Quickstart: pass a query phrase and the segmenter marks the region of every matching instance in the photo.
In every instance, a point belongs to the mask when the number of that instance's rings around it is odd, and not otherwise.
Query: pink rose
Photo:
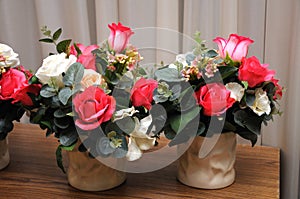
[[[77,44],[76,44],[80,50],[82,54],[81,54],[78,56],[77,52],[74,46],[71,46],[70,53],[71,54],[77,56],[77,62],[81,63],[86,69],[92,69],[96,71],[96,66],[95,61],[96,57],[95,56],[92,52],[94,50],[99,48],[99,46],[97,45],[84,46],[84,45],[79,43]]]
[[[216,115],[218,116],[223,113],[235,103],[235,99],[231,98],[230,95],[230,91],[226,89],[226,88],[223,84],[217,83],[212,83],[206,85],[202,87],[197,91],[196,90],[195,95],[199,105],[203,106],[203,111],[204,115],[210,116],[214,116]]]
[[[253,56],[249,58],[243,58],[242,61],[241,65],[238,72],[238,76],[239,80],[248,82],[249,87],[254,87],[259,84],[264,82],[265,81],[270,81],[273,77],[276,71],[270,70],[267,67],[269,66],[266,64],[260,64],[259,60],[254,56]]]
[[[153,92],[156,87],[157,89],[158,84],[156,80],[150,79],[147,80],[143,78],[141,78],[136,82],[131,91],[131,96],[130,98],[132,102],[133,106],[143,106],[148,110],[152,109],[151,108],[151,104],[153,100]]]
[[[219,48],[219,53],[222,58],[226,58],[226,54],[228,53],[229,57],[234,61],[242,61],[240,60],[244,57],[246,57],[248,50],[248,46],[254,41],[249,38],[244,37],[236,34],[231,34],[228,40],[223,39],[225,38],[218,37],[213,40],[213,41],[217,43]]]
[[[73,100],[74,108],[75,106],[75,111],[78,115],[78,119],[76,119],[75,124],[80,128],[84,130],[91,130],[97,128],[102,123],[110,120],[116,108],[116,103],[115,99],[111,96],[107,95],[103,90],[97,87],[91,86],[81,93],[76,95]]]
[[[108,43],[111,49],[112,49],[117,53],[119,53],[123,51],[126,47],[129,41],[130,36],[133,34],[133,33],[129,27],[126,27],[124,26],[119,22],[117,26],[114,22],[110,25],[108,25],[111,31],[108,39]]]
[[[12,104],[13,103],[21,102],[24,105],[30,106],[33,104],[31,99],[28,95],[27,93],[32,93],[36,95],[38,95],[41,86],[33,84],[34,85],[29,85],[28,80],[32,75],[29,71],[26,70],[21,66],[17,68],[12,68],[7,71],[8,72],[3,73],[1,78],[0,81],[0,100],[12,100]]]

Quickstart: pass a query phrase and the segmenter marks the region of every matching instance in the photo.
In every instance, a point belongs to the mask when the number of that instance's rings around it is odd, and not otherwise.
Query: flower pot
[[[0,170],[1,170],[8,166],[8,165],[10,161],[9,151],[8,146],[8,139],[7,136],[4,140],[0,140]]]
[[[67,152],[69,160],[68,170],[67,171],[68,181],[71,186],[80,190],[85,191],[102,191],[110,189],[118,186],[123,183],[126,179],[126,173],[111,168],[103,164],[99,161],[88,156],[88,153],[78,151],[78,144],[73,151],[69,151]]]
[[[216,136],[220,136],[217,140],[216,144],[213,147],[204,158],[199,158],[199,152],[202,144],[205,138],[199,136],[194,139],[191,145],[187,151],[180,157],[179,162],[178,169],[178,173],[177,177],[180,182],[186,185],[197,188],[210,189],[217,189],[226,187],[230,185],[234,182],[235,178],[235,173],[234,166],[236,154],[236,134],[231,132],[227,133],[223,133],[220,135],[213,135]]]

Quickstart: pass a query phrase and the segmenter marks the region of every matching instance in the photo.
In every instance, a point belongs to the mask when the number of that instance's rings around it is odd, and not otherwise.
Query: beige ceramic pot
[[[235,173],[234,166],[236,154],[236,134],[231,132],[227,133],[224,133],[220,135],[213,135],[216,136],[220,136],[217,140],[211,151],[208,152],[205,157],[199,159],[199,151],[204,139],[203,137],[196,137],[187,151],[181,156],[179,160],[178,171],[177,177],[179,181],[186,185],[193,187],[207,189],[216,189],[223,188],[230,185],[234,182],[235,178]],[[211,139],[210,137],[205,139]]]
[[[10,161],[9,151],[8,146],[8,138],[7,136],[4,140],[0,140],[0,170],[3,169],[8,166],[8,165]]]
[[[68,170],[67,171],[68,181],[71,186],[80,190],[85,191],[102,191],[106,190],[111,189],[118,186],[123,183],[126,179],[126,173],[111,168],[103,164],[99,161],[97,159],[93,159],[88,156],[88,153],[81,152],[77,150],[79,145],[72,151],[67,152],[69,160]]]

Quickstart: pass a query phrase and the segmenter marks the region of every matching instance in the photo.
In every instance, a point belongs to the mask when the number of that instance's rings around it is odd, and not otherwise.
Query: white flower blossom
[[[112,122],[114,122],[118,120],[120,120],[126,117],[129,117],[138,112],[140,111],[136,110],[135,109],[133,106],[131,108],[123,109],[120,110],[115,112],[113,116]]]
[[[260,116],[264,114],[265,112],[268,116],[269,115],[271,111],[270,102],[267,95],[265,91],[264,91],[260,88],[255,91],[255,100],[252,106],[250,106],[250,107],[256,114]]]
[[[61,87],[62,83],[62,73],[66,72],[69,67],[74,63],[75,63],[77,59],[75,55],[70,55],[69,58],[66,58],[66,54],[64,53],[60,53],[62,54],[51,55],[44,59],[43,62],[42,66],[40,67],[36,73],[36,77],[39,79],[42,84],[47,84],[54,83]]]
[[[230,92],[230,97],[234,99],[239,102],[240,102],[244,95],[245,89],[246,88],[244,88],[239,84],[235,82],[230,82],[232,83],[228,83],[225,85],[226,89],[230,91],[231,93]]]
[[[1,44],[0,42],[0,60],[4,60],[2,61],[0,61],[0,67],[14,67],[20,64],[20,61],[18,57],[18,54],[14,52],[12,48],[5,44]]]
[[[84,73],[83,77],[81,81],[81,86],[82,84],[83,89],[88,88],[90,86],[97,85],[97,86],[101,85],[105,83],[105,81],[100,74],[95,71],[92,69],[84,69]]]
[[[135,124],[135,128],[133,132],[130,135],[128,147],[128,152],[126,156],[127,160],[129,161],[133,161],[138,159],[141,158],[142,154],[142,150],[148,150],[154,146],[155,144],[156,138],[151,138],[148,134],[147,136],[147,131],[149,127],[152,122],[152,118],[151,115],[150,115],[139,121],[138,118],[134,117]]]

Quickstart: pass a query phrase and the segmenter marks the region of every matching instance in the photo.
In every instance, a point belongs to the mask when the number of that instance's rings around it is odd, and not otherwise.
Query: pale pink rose
[[[220,37],[215,38],[213,41],[217,43],[219,48],[219,53],[222,58],[226,58],[227,53],[233,61],[242,61],[240,60],[244,57],[246,57],[248,50],[248,46],[254,41],[249,38],[244,37],[236,34],[231,34],[228,40],[225,39]]]
[[[108,25],[111,31],[108,39],[108,43],[111,49],[118,53],[122,52],[126,47],[129,41],[130,36],[133,34],[133,33],[129,27],[127,27],[123,26],[120,22],[117,24],[113,23],[110,25]]]

